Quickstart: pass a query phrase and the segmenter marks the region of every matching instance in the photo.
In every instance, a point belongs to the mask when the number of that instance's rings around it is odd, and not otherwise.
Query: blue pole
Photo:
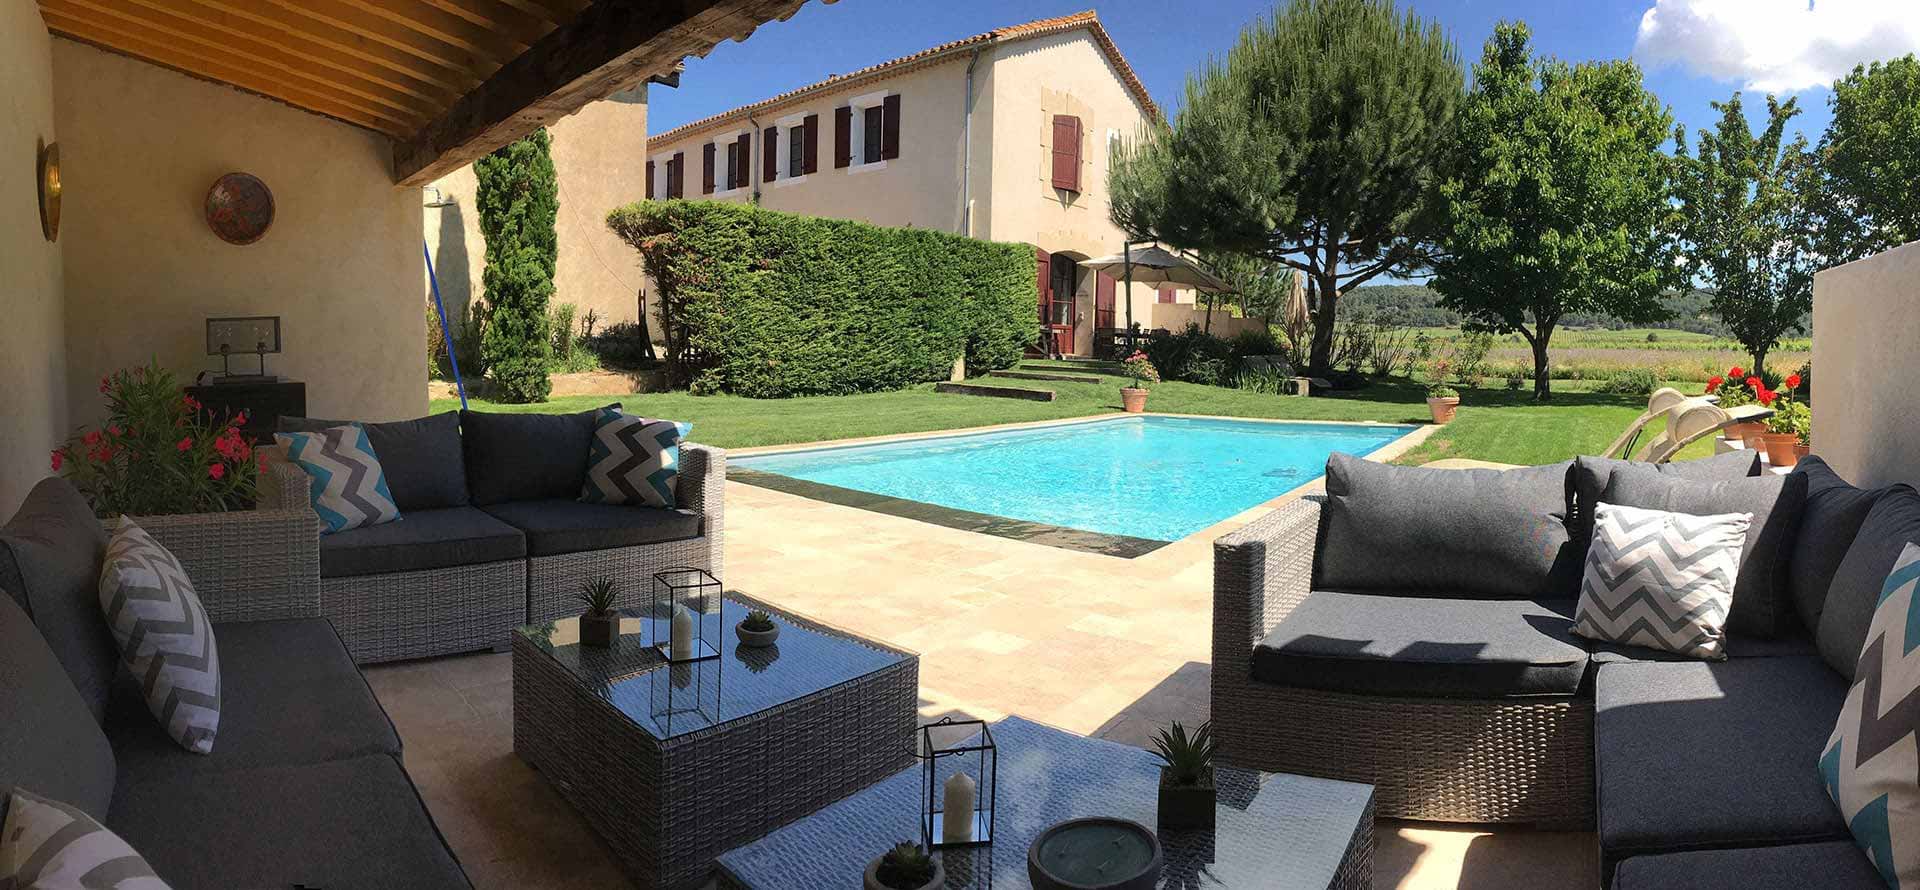
[[[442,328],[443,338],[448,353],[463,411],[469,408],[447,317],[438,286],[429,248],[423,239],[423,251],[438,316]]]

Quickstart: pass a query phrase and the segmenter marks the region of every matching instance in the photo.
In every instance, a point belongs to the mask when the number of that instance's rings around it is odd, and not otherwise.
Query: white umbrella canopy
[[[1130,277],[1133,282],[1189,287],[1204,291],[1218,292],[1231,290],[1232,286],[1199,267],[1196,263],[1157,246],[1145,246],[1132,250],[1130,256],[1126,253],[1109,255],[1079,262],[1080,267],[1109,273],[1117,277],[1127,271],[1130,262]]]

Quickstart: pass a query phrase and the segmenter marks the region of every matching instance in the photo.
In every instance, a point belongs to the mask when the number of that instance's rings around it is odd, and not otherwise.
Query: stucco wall
[[[1920,402],[1908,377],[1920,360],[1920,264],[1920,241],[1878,255],[1820,272],[1814,281],[1813,394],[1813,450],[1853,483],[1867,486],[1920,482]]]
[[[62,39],[53,40],[55,117],[67,173],[66,220],[61,237],[67,297],[68,388],[75,423],[98,418],[97,380],[105,372],[154,358],[184,378],[219,364],[204,352],[204,320],[211,315],[281,315],[285,353],[269,357],[269,371],[305,380],[311,415],[374,420],[416,416],[426,409],[420,190],[394,187],[388,138],[278,103]],[[246,247],[217,239],[202,219],[205,192],[219,176],[232,170],[256,174],[275,193],[276,219],[263,239]]]
[[[597,314],[600,327],[637,318],[638,292],[645,282],[637,252],[609,232],[604,220],[610,209],[643,198],[645,183],[644,162],[647,133],[647,87],[643,85],[591,105],[549,127],[559,193],[559,214],[556,226],[559,254],[553,302],[576,304],[580,318],[591,310]],[[440,205],[424,208],[424,230],[450,319],[483,297],[484,246],[475,205],[476,178],[471,164],[432,184],[440,197]]]
[[[0,241],[0,307],[4,307],[4,324],[0,324],[0,421],[0,522],[11,516],[32,484],[49,474],[48,452],[67,432],[66,361],[61,257],[59,245],[45,241],[38,212],[37,165],[41,145],[56,142],[51,40],[35,6],[29,3],[0,3],[0,112]],[[60,241],[71,240],[70,229],[64,229]]]

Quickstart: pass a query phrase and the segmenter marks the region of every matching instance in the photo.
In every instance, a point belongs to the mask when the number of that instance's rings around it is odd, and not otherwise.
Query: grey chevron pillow
[[[1587,554],[1573,633],[1592,639],[1651,648],[1704,659],[1725,658],[1725,629],[1742,550],[1753,515],[1742,513],[1701,516],[1601,503],[1596,507],[1593,537]]]
[[[176,558],[130,518],[123,518],[107,549],[99,587],[100,602],[124,664],[141,691],[148,708],[171,738],[191,752],[211,754],[218,727],[221,703],[221,681],[217,645],[206,614],[188,576]]]
[[[5,800],[4,818],[0,820],[0,888],[110,888],[114,890],[169,890],[150,867],[126,842],[79,809],[14,788]]]

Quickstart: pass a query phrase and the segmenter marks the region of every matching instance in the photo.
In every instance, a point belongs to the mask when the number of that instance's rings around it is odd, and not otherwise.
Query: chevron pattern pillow
[[[579,500],[589,503],[675,508],[680,444],[690,431],[691,424],[628,415],[614,407],[597,411],[588,460],[588,474]]]
[[[221,679],[217,645],[207,616],[188,576],[176,558],[131,519],[124,518],[107,547],[99,588],[100,603],[124,664],[141,691],[148,708],[171,738],[189,751],[202,754],[212,753],[221,707]]]
[[[1891,888],[1920,889],[1920,734],[1920,632],[1920,547],[1908,542],[1883,585],[1855,671],[1854,681],[1818,765],[1826,788],[1839,807],[1857,845],[1862,848]]]
[[[1725,629],[1744,540],[1753,516],[1743,513],[1699,516],[1601,503],[1596,506],[1593,537],[1589,546],[1573,632],[1591,639],[1658,649],[1697,658],[1718,660],[1725,657]]]
[[[150,867],[126,842],[79,809],[15,788],[8,797],[0,825],[0,888],[109,888],[113,890],[169,890]]]
[[[275,433],[275,440],[286,448],[290,460],[300,466],[309,475],[312,506],[324,524],[323,535],[393,521],[401,516],[388,487],[382,467],[361,424],[351,423],[314,432]]]

